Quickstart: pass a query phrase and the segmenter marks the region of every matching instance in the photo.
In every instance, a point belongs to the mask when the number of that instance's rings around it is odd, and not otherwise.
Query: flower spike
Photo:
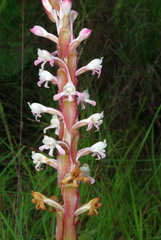
[[[60,204],[57,199],[53,194],[48,198],[41,193],[32,191],[32,202],[36,205],[36,209],[46,210],[48,204],[50,213],[56,212],[56,234],[55,238],[60,240],[65,239],[70,239],[74,240],[78,239],[77,232],[77,224],[81,214],[85,212],[89,215],[93,214],[98,215],[98,209],[101,207],[100,198],[95,198],[88,203],[80,207],[80,201],[79,184],[84,183],[94,183],[95,179],[90,176],[90,169],[88,164],[81,165],[79,158],[90,154],[98,160],[106,157],[105,149],[107,145],[106,140],[98,142],[89,147],[78,150],[80,133],[78,131],[80,127],[86,126],[86,132],[95,127],[95,132],[99,131],[100,126],[103,122],[104,112],[92,114],[85,119],[80,120],[79,115],[79,103],[82,110],[85,109],[86,102],[95,107],[97,102],[91,100],[87,89],[81,93],[76,89],[79,84],[77,77],[87,71],[92,71],[92,75],[97,73],[100,78],[102,67],[102,62],[103,58],[97,58],[91,61],[85,66],[78,69],[77,64],[79,57],[78,46],[91,35],[92,30],[87,28],[83,28],[76,37],[73,31],[73,25],[78,15],[77,11],[72,10],[72,0],[41,0],[43,6],[50,20],[56,24],[57,35],[55,35],[46,31],[43,27],[35,25],[30,31],[36,35],[50,40],[57,45],[51,52],[39,48],[37,58],[34,63],[35,67],[40,64],[38,85],[40,88],[43,84],[46,89],[55,84],[59,91],[53,96],[54,101],[58,100],[59,110],[54,108],[45,106],[39,103],[28,103],[32,113],[37,121],[45,113],[51,114],[50,123],[43,130],[44,136],[42,140],[42,144],[39,148],[40,152],[32,151],[32,159],[37,171],[43,170],[43,163],[56,169],[58,186],[61,189],[62,199]],[[56,74],[50,71],[54,69],[49,70],[43,69],[47,62],[52,67],[56,67]],[[56,134],[56,138],[45,135],[49,129],[51,134]],[[43,153],[47,150],[47,155]]]

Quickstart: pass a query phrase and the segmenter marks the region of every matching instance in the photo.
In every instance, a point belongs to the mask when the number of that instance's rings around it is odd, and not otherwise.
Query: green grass
[[[91,175],[96,181],[94,185],[88,185],[80,184],[79,188],[81,197],[80,204],[84,204],[92,198],[100,196],[102,204],[97,217],[93,216],[89,217],[84,214],[81,218],[81,224],[78,228],[79,240],[125,240],[161,240],[161,218],[160,214],[161,202],[161,145],[160,136],[161,124],[160,120],[161,112],[160,98],[161,54],[161,2],[156,0],[130,1],[117,0],[103,1],[90,0],[80,1],[73,1],[73,9],[77,9],[79,13],[75,26],[76,36],[82,27],[87,27],[93,30],[91,37],[80,47],[81,57],[78,63],[81,67],[94,58],[104,56],[104,60],[102,72],[100,79],[88,73],[79,77],[79,83],[78,87],[80,91],[88,88],[92,99],[97,101],[96,108],[88,105],[85,111],[81,113],[81,118],[86,117],[96,112],[105,111],[104,123],[101,127],[101,131],[95,133],[93,130],[87,133],[86,128],[82,128],[80,134],[79,149],[91,145],[97,141],[107,138],[107,158],[97,162],[91,156],[82,157],[81,162],[90,164]],[[0,97],[1,134],[0,141],[0,240],[23,240],[30,239],[34,240],[55,239],[55,215],[49,212],[37,211],[31,200],[31,190],[39,191],[48,196],[55,195],[60,199],[61,194],[57,185],[56,172],[49,167],[45,166],[43,171],[37,173],[31,159],[31,151],[39,148],[43,137],[42,130],[50,120],[49,116],[43,116],[41,124],[34,121],[26,102],[39,102],[49,106],[53,106],[52,96],[56,93],[56,88],[45,89],[37,87],[38,69],[33,66],[33,62],[36,58],[37,47],[54,52],[53,45],[48,40],[36,37],[30,34],[29,29],[36,25],[44,26],[49,32],[55,32],[53,25],[47,18],[41,5],[41,1],[37,1],[30,4],[24,0],[24,61],[23,114],[22,145],[20,150],[19,145],[21,75],[21,5],[8,0],[0,2],[0,19],[1,23],[0,36],[0,62],[1,66],[0,83],[1,90]],[[17,173],[20,173],[20,183],[18,184]]]

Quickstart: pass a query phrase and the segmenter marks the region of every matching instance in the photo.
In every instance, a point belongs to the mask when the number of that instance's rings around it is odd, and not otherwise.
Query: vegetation
[[[96,183],[91,187],[80,183],[81,203],[85,203],[93,197],[101,196],[102,206],[97,217],[93,216],[89,217],[84,214],[82,218],[82,226],[78,228],[79,240],[102,240],[106,239],[111,240],[161,240],[161,217],[160,213],[161,205],[161,147],[160,136],[161,124],[160,120],[161,112],[160,98],[161,84],[160,78],[161,74],[161,2],[157,0],[133,0],[129,1],[117,0],[102,1],[91,0],[73,1],[73,9],[78,10],[79,14],[75,28],[76,33],[83,27],[87,27],[93,30],[92,37],[87,40],[85,50],[83,43],[79,50],[83,53],[84,59],[80,59],[79,66],[85,65],[95,57],[104,57],[102,73],[100,79],[90,73],[79,78],[79,90],[89,89],[91,99],[95,99],[99,103],[96,108],[98,113],[104,110],[104,123],[101,131],[97,134],[93,132],[87,133],[85,128],[81,128],[80,148],[93,145],[94,138],[101,139],[107,138],[107,158],[97,162],[89,156],[83,157],[81,161],[92,162],[91,176],[96,178]],[[31,159],[31,151],[36,149],[42,140],[42,130],[45,125],[42,121],[48,116],[43,116],[41,124],[35,123],[27,103],[36,101],[53,107],[52,97],[56,89],[47,90],[43,88],[37,89],[38,68],[34,67],[33,62],[37,56],[37,48],[53,51],[55,46],[48,40],[33,36],[29,31],[35,24],[46,28],[50,32],[55,32],[53,25],[47,18],[40,1],[31,1],[29,5],[27,0],[14,2],[10,0],[2,0],[0,4],[0,64],[1,68],[0,81],[1,92],[0,113],[1,117],[0,164],[0,239],[5,240],[17,239],[21,240],[32,239],[37,240],[54,239],[55,233],[55,217],[53,213],[36,211],[31,199],[31,190],[38,190],[48,197],[52,193],[59,198],[59,190],[57,186],[55,172],[48,167],[44,167],[44,171],[36,172]],[[95,109],[88,105],[88,114],[83,113],[86,117],[94,113]],[[22,137],[20,129],[20,119],[22,113]],[[85,137],[86,133],[91,135],[90,141]],[[23,102],[23,112],[20,110]]]

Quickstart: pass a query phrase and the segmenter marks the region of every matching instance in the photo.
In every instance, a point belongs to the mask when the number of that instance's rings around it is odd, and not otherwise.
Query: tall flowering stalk
[[[79,135],[79,128],[86,126],[88,131],[95,127],[97,132],[103,121],[103,112],[94,114],[83,120],[78,120],[78,106],[80,105],[81,109],[85,109],[86,103],[95,106],[97,102],[90,100],[88,91],[78,92],[77,87],[78,81],[77,77],[87,71],[91,70],[93,74],[97,73],[99,78],[101,73],[102,63],[102,58],[93,60],[85,66],[77,69],[77,60],[78,54],[77,49],[81,42],[86,39],[91,35],[91,30],[85,28],[80,31],[76,38],[73,33],[73,24],[77,16],[77,12],[71,9],[72,5],[71,0],[42,0],[42,4],[50,20],[56,24],[57,36],[50,33],[40,26],[34,26],[30,31],[35,35],[46,38],[52,41],[56,44],[56,50],[51,53],[45,50],[38,49],[38,59],[34,62],[35,66],[40,65],[38,87],[42,87],[43,83],[45,88],[49,88],[50,84],[56,85],[58,89],[58,93],[53,98],[54,101],[59,101],[59,110],[51,107],[47,107],[38,103],[28,103],[31,110],[37,121],[40,121],[41,114],[46,113],[51,115],[50,125],[43,130],[45,134],[38,152],[32,152],[32,156],[33,162],[37,171],[41,171],[44,163],[56,169],[59,189],[61,187],[62,199],[60,203],[55,196],[47,197],[40,193],[32,191],[32,202],[36,205],[36,209],[47,210],[46,205],[50,205],[49,210],[56,213],[57,224],[56,227],[56,240],[77,240],[77,234],[76,228],[80,220],[80,215],[88,211],[87,215],[98,214],[98,209],[101,207],[100,198],[95,198],[80,207],[79,204],[80,196],[78,188],[79,184],[86,183],[94,184],[95,180],[90,175],[90,170],[88,164],[83,164],[79,161],[81,157],[91,153],[98,160],[105,157],[106,140],[98,142],[89,147],[77,150]],[[58,68],[56,76],[44,69],[45,65],[49,63],[52,68],[56,64]],[[49,131],[55,130],[55,138],[50,137]],[[48,155],[44,155],[45,151]]]

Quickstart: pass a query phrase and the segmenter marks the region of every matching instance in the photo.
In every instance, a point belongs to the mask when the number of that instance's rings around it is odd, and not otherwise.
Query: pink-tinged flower
[[[102,67],[101,63],[102,64],[103,57],[100,59],[95,59],[93,60],[85,66],[81,68],[76,71],[76,76],[77,76],[87,71],[92,70],[92,74],[93,76],[96,72],[98,75],[98,79],[100,76]]]
[[[88,90],[86,90],[81,93],[85,96],[82,98],[79,97],[79,95],[77,101],[78,105],[81,104],[81,108],[82,110],[86,108],[85,107],[84,102],[88,103],[94,106],[96,105],[96,102],[92,100],[89,99],[90,96]]]
[[[32,103],[31,105],[28,101],[28,104],[30,108],[32,113],[35,117],[35,118],[38,122],[39,120],[36,118],[41,117],[41,113],[48,113],[54,115],[56,115],[62,118],[62,119],[64,118],[61,112],[53,108],[47,107],[41,104],[37,103]]]
[[[50,151],[49,152],[49,156],[53,156],[53,150],[56,148],[61,155],[65,155],[65,151],[61,146],[62,144],[65,148],[69,149],[67,144],[65,142],[61,141],[56,141],[54,138],[46,136],[47,135],[44,135],[44,139],[42,141],[44,145],[40,146],[39,149],[40,151],[47,150],[49,149]]]
[[[81,42],[86,39],[91,35],[92,30],[90,30],[86,28],[85,28],[81,30],[78,37],[74,40],[77,41]]]
[[[88,164],[83,164],[82,168],[81,166],[80,168],[82,172],[83,175],[81,176],[89,178],[91,182],[92,185],[95,181],[92,177],[90,177],[89,173],[90,175],[90,169]]]
[[[68,101],[71,102],[73,101],[73,96],[77,95],[80,99],[83,99],[84,97],[85,96],[81,93],[77,91],[76,91],[75,87],[72,82],[69,82],[64,86],[63,91],[64,92],[61,92],[55,95],[54,98],[55,101],[59,99],[64,96],[68,96]]]
[[[75,130],[73,129],[77,129],[86,125],[88,125],[87,131],[92,130],[90,129],[94,126],[96,127],[96,131],[95,131],[96,133],[99,129],[99,127],[103,122],[102,118],[104,117],[104,112],[100,113],[100,114],[98,113],[94,114],[89,117],[89,118],[81,120],[82,121],[79,121],[73,125],[72,129]]]
[[[62,3],[62,8],[65,16],[68,16],[72,6],[72,4],[71,0],[63,0]]]
[[[74,39],[70,44],[69,52],[70,51],[74,51],[79,45],[82,41],[88,38],[91,34],[92,30],[90,30],[86,28],[85,28],[81,30],[77,38]]]
[[[50,122],[52,124],[50,126],[46,127],[43,131],[45,134],[46,132],[46,130],[56,128],[55,130],[55,134],[58,135],[59,135],[60,126],[59,119],[56,115],[53,115]]]
[[[54,76],[49,72],[45,70],[41,69],[39,69],[39,77],[40,81],[37,82],[39,83],[37,83],[40,88],[41,86],[41,84],[45,82],[44,86],[45,88],[49,88],[48,83],[51,82],[54,84],[58,84],[58,82],[57,77]]]
[[[38,49],[38,58],[34,63],[36,67],[39,63],[41,63],[42,61],[41,68],[44,69],[44,66],[48,61],[53,68],[54,61],[53,57],[48,51],[44,50]]]
[[[43,168],[41,168],[41,165],[44,164],[50,165],[52,167],[56,169],[57,169],[57,160],[45,157],[45,156],[39,153],[35,153],[35,151],[32,151],[32,156],[31,156],[33,160],[33,162],[35,165],[36,170],[39,171],[43,170]]]
[[[30,30],[31,32],[36,35],[39,36],[49,39],[57,44],[58,44],[58,37],[56,37],[56,36],[52,34],[47,32],[45,29],[40,26],[35,26],[31,29]]]
[[[87,154],[93,153],[92,156],[93,156],[97,155],[97,159],[95,160],[100,160],[101,158],[105,158],[106,156],[105,151],[106,145],[107,147],[106,141],[105,139],[103,143],[102,141],[96,143],[90,147],[85,148],[78,151],[77,156],[77,161],[80,157],[84,156],[89,155]]]

